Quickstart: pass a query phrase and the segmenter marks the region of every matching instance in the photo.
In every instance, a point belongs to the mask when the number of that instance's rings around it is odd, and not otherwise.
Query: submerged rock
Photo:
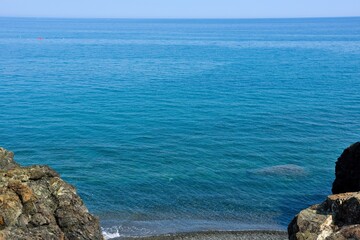
[[[336,178],[333,184],[332,191],[335,194],[340,193],[351,192],[355,192],[360,191],[360,141],[352,145],[343,151],[343,152],[336,162],[336,168],[335,172]]]
[[[279,165],[257,169],[253,170],[252,173],[266,175],[273,175],[292,176],[298,176],[305,175],[305,169],[302,167],[297,165],[291,164],[287,164],[283,165]]]
[[[0,240],[31,240],[40,239],[53,240],[94,239],[103,239],[98,219],[89,213],[83,202],[77,194],[75,188],[61,179],[59,175],[53,170],[46,166],[38,166],[22,167],[15,162],[13,158],[14,154],[0,147]]]

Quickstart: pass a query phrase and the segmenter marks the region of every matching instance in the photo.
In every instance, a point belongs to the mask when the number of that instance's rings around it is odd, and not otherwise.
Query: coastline
[[[156,236],[146,237],[123,237],[113,238],[113,240],[163,240],[207,240],[251,240],[284,240],[288,239],[287,232],[283,231],[259,230],[250,230],[248,231],[213,231],[182,233],[169,234]]]
[[[261,234],[268,233],[283,233],[286,231],[286,227],[274,224],[259,224],[241,223],[237,221],[232,222],[196,220],[181,220],[177,220],[139,221],[110,222],[102,221],[102,232],[106,240],[107,239],[143,239],[147,240],[158,239],[182,239],[184,236],[187,239],[197,239],[203,236],[211,235],[212,236],[217,236],[220,234],[231,235],[231,239],[235,239],[234,234],[241,235],[253,233]],[[268,239],[263,237],[254,239]]]

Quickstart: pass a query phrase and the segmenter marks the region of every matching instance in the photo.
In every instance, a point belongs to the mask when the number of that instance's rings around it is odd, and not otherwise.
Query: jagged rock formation
[[[46,166],[39,166],[21,167],[13,160],[14,154],[0,147],[0,240],[38,240],[42,239],[51,240],[96,239],[103,239],[98,219],[91,215],[76,192],[75,188],[63,181],[55,171]]]
[[[360,143],[358,142],[345,149],[336,164],[336,178],[333,184],[333,193],[340,193],[338,194],[330,195],[323,203],[312,206],[302,211],[293,219],[288,228],[289,239],[294,240],[333,240],[356,239],[360,239],[360,191],[360,164]]]
[[[340,193],[351,192],[355,192],[360,191],[360,141],[352,145],[343,151],[343,152],[336,163],[336,168],[335,170],[336,178],[333,184],[332,191],[335,194]]]

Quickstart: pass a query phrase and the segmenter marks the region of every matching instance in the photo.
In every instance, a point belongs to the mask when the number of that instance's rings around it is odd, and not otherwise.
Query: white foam
[[[123,223],[117,226],[107,227],[102,227],[102,233],[105,239],[107,240],[122,237],[131,237],[150,236],[156,234],[156,233],[146,228],[139,226],[132,225],[128,225],[128,223]]]
[[[119,233],[119,229],[115,228],[102,228],[102,233],[105,239],[107,240],[120,237],[123,236]]]

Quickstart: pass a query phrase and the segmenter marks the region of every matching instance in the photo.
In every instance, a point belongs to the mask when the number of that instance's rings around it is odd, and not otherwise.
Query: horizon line
[[[47,19],[80,19],[78,20],[85,19],[102,19],[125,20],[250,20],[273,19],[314,19],[335,18],[359,18],[360,16],[314,16],[292,17],[243,17],[245,18],[239,17],[71,17],[49,16],[0,16],[0,18],[24,18]]]

